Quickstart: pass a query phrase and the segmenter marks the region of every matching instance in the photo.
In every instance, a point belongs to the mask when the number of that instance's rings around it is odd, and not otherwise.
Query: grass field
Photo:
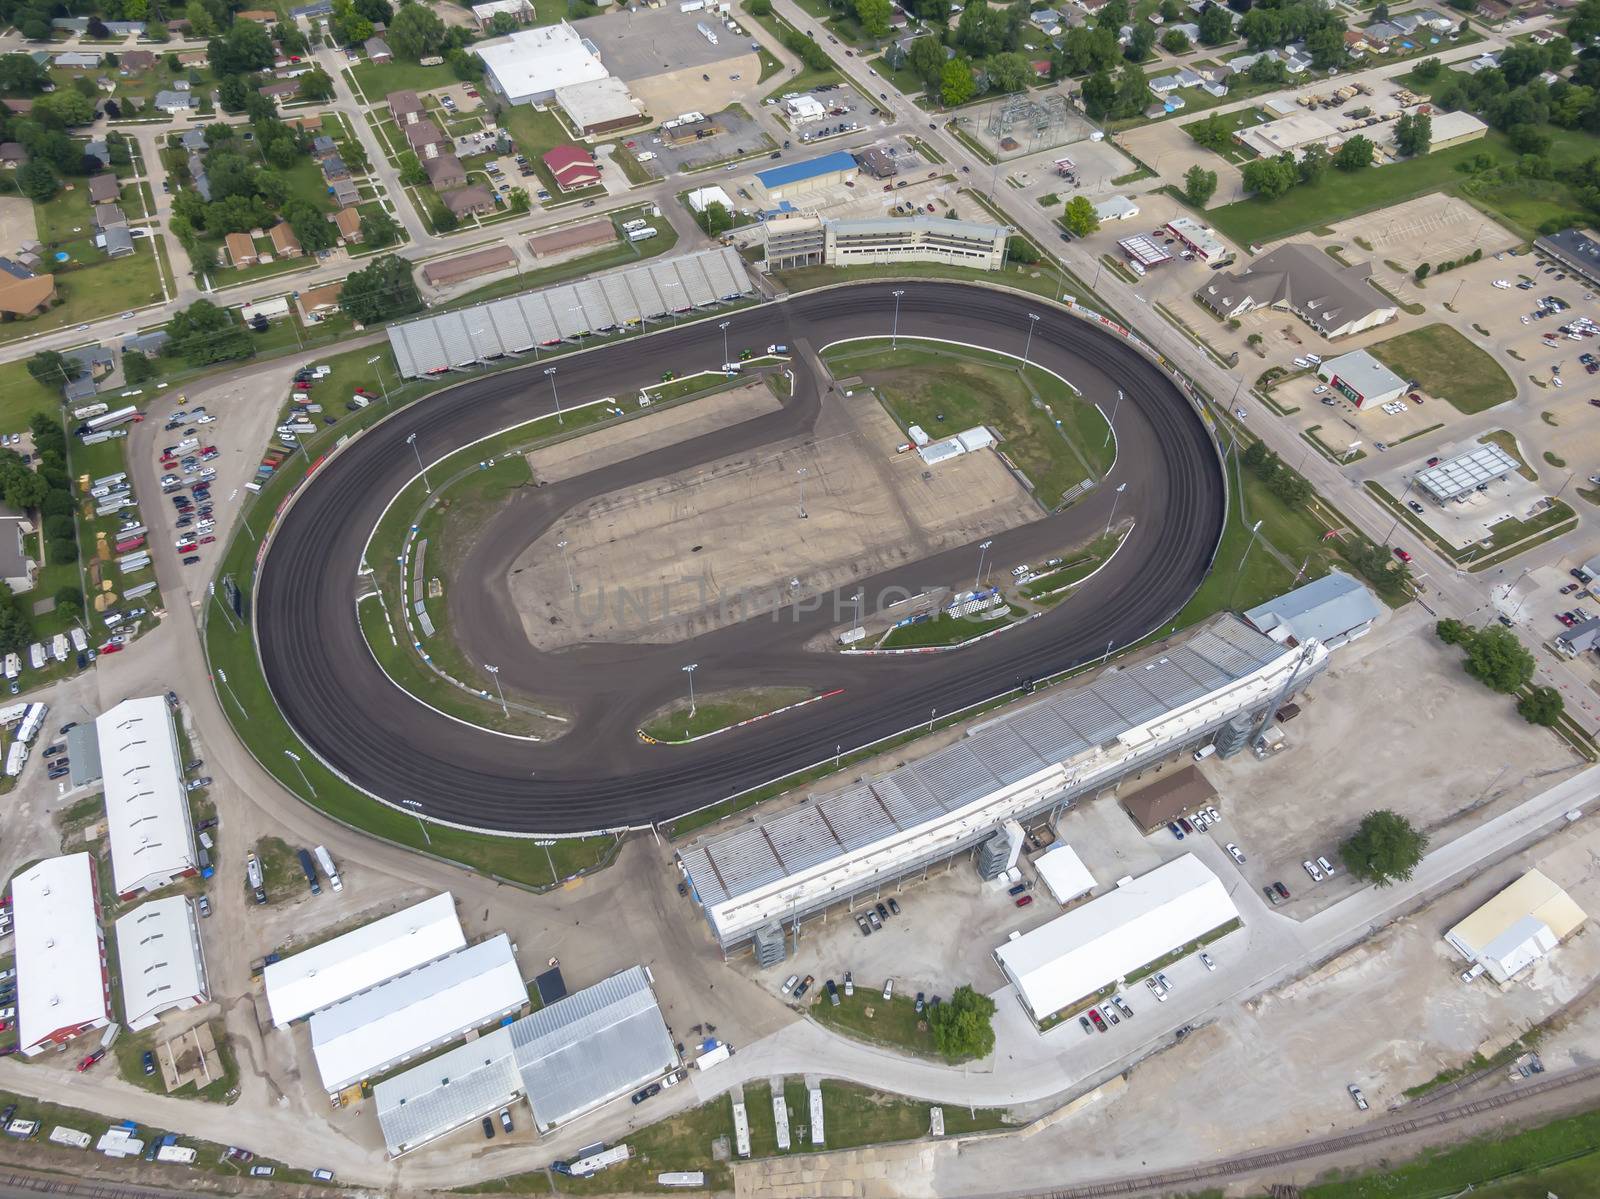
[[[1404,378],[1417,380],[1428,394],[1445,399],[1461,413],[1474,414],[1516,397],[1516,386],[1494,359],[1452,326],[1439,323],[1413,330],[1368,347],[1369,352]]]
[[[824,988],[819,989],[807,1013],[820,1024],[853,1038],[933,1060],[944,1060],[936,1049],[931,1029],[923,1015],[916,1013],[914,998],[904,994],[894,994],[889,1002],[884,1002],[881,984],[857,984],[853,996],[845,996],[841,986],[839,1007],[832,1006]]]
[[[1000,437],[1003,450],[1033,484],[1035,495],[1045,508],[1053,508],[1067,491],[1089,478],[1101,478],[1114,458],[1114,444],[1108,444],[1106,421],[1095,406],[1081,401],[1057,376],[1036,367],[1023,368],[1015,360],[979,352],[936,350],[910,341],[891,351],[882,339],[836,347],[826,356],[839,374],[857,374],[879,390],[902,429],[916,423],[933,435],[948,435],[978,425],[987,425]]]
[[[878,644],[878,648],[891,649],[949,646],[957,645],[1011,623],[1022,612],[1009,605],[1004,605],[985,614],[959,618],[942,613],[929,620],[894,629]]]
[[[425,67],[409,62],[394,61],[384,64],[362,63],[349,69],[357,85],[370,104],[381,104],[389,93],[405,90],[424,91],[448,86],[458,81],[450,69],[444,65]]]
[[[726,728],[745,720],[766,714],[808,698],[811,692],[803,688],[764,688],[740,692],[699,696],[692,716],[687,698],[647,720],[641,730],[654,740],[666,742],[682,741]]]

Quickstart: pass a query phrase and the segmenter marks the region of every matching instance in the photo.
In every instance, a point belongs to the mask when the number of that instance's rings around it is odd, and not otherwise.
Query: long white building
[[[77,1036],[106,1026],[110,1021],[110,990],[97,881],[93,856],[86,852],[45,859],[11,879],[11,890],[15,928],[14,947],[17,976],[18,1044],[22,1053],[31,1056],[62,1046]]]
[[[187,896],[175,895],[146,902],[118,919],[115,926],[124,1017],[129,1028],[135,1031],[156,1024],[164,1011],[187,1010],[208,1002],[210,996],[197,917],[192,901]]]
[[[996,949],[995,958],[1025,1008],[1036,1023],[1086,998],[1173,951],[1239,918],[1223,882],[1193,854],[1185,854],[1080,906]]]
[[[1278,644],[1232,616],[1219,617],[1181,641],[1101,673],[1092,683],[1063,689],[1017,712],[973,726],[961,741],[875,779],[705,837],[684,850],[680,859],[713,933],[725,951],[748,941],[764,929],[802,919],[869,893],[971,848],[1007,821],[1021,819],[1094,793],[1159,760],[1218,738],[1244,744],[1255,717],[1282,702],[1321,671],[1328,651],[1313,639],[1292,647]]]
[[[512,105],[543,104],[552,99],[557,89],[605,78],[609,73],[594,46],[588,42],[566,20],[554,25],[519,30],[502,39],[471,48],[483,60],[488,86]]]
[[[273,1023],[281,1028],[404,973],[465,947],[466,942],[451,894],[446,892],[271,964],[264,970],[264,984]]]
[[[101,715],[96,722],[115,893],[123,900],[166,886],[178,878],[193,876],[198,869],[191,815],[171,710],[163,697],[156,696],[126,700]]]

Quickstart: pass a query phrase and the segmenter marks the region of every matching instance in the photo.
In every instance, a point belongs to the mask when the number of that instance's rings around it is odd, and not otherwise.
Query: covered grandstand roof
[[[466,945],[451,893],[446,892],[264,967],[264,982],[273,1024],[281,1027]]]
[[[101,715],[96,721],[115,892],[123,896],[160,886],[197,867],[190,812],[170,709],[164,697],[154,696],[126,700]]]
[[[733,248],[722,247],[684,256],[657,259],[625,269],[388,327],[388,335],[402,377],[415,377],[466,366],[601,331],[631,325],[748,294],[754,288],[742,259]]]
[[[310,1020],[312,1047],[325,1088],[331,1093],[375,1075],[412,1056],[455,1039],[473,1029],[525,1006],[529,998],[508,937],[505,933],[456,951],[313,1014]]]
[[[715,925],[715,906],[817,873],[840,858],[875,847],[872,854],[905,860],[904,838],[974,803],[1086,753],[1110,745],[1144,725],[1244,679],[1292,653],[1234,618],[1223,618],[1152,657],[1101,674],[1090,684],[1065,689],[1014,714],[973,727],[961,741],[879,778],[708,837],[682,851],[682,860]],[[973,833],[993,827],[993,814],[973,817]],[[1053,790],[1074,781],[1062,778]]]

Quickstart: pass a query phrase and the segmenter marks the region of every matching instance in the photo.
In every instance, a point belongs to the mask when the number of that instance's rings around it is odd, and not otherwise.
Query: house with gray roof
[[[1242,271],[1214,276],[1195,295],[1196,300],[1222,319],[1232,319],[1255,309],[1272,308],[1292,312],[1329,340],[1366,330],[1398,318],[1397,303],[1368,285],[1372,272],[1370,263],[1341,266],[1314,244],[1288,243],[1249,262]]]
[[[1245,619],[1263,634],[1283,644],[1296,645],[1314,638],[1332,650],[1367,633],[1384,610],[1370,590],[1350,575],[1335,570],[1322,577],[1244,612]]]
[[[191,91],[162,89],[158,91],[153,101],[153,106],[158,110],[174,115],[190,111],[198,105]]]

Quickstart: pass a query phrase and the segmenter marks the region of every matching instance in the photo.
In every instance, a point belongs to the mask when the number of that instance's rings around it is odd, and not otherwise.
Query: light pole
[[[291,750],[285,749],[284,752],[286,756],[294,762],[297,771],[303,783],[312,796],[316,797],[316,792],[314,788],[310,783],[303,769],[300,756]]]
[[[1108,659],[1114,645],[1114,640],[1108,640],[1108,643],[1105,652],[1102,657],[1101,665],[1103,666]]]
[[[1123,396],[1123,392],[1120,388],[1117,393],[1117,399],[1113,407],[1113,411],[1111,417],[1108,421],[1108,430],[1104,445],[1109,445],[1113,434],[1114,424]]]
[[[246,711],[231,687],[226,675],[225,671],[219,668],[216,672],[218,679],[226,690],[240,712],[241,716],[247,716]]]
[[[485,663],[484,668],[494,679],[497,693],[505,716],[509,719],[509,710],[498,678],[500,670],[498,666]]]
[[[1027,313],[1030,322],[1025,347],[1025,352],[1023,357],[1024,369],[1029,365],[1029,356],[1031,349],[1031,339],[1035,328],[1040,318],[1039,314]]]
[[[891,350],[894,351],[897,347],[898,316],[900,309],[900,302],[904,293],[904,289],[895,289],[892,293],[895,303],[891,340]]]
[[[1397,512],[1392,523],[1383,540],[1383,544],[1389,544],[1401,518],[1401,514]],[[1414,477],[1408,480],[1398,503],[1404,503],[1415,481]]]
[[[1126,490],[1127,483],[1122,483],[1115,489],[1113,502],[1103,535],[1108,537],[1120,496]]]
[[[982,583],[984,563],[986,552],[992,545],[992,540],[984,540],[980,545],[980,555],[978,567],[977,577],[975,581],[975,591],[981,588]]]
[[[937,708],[932,708],[930,715],[928,730],[931,734],[933,728],[937,714]]]
[[[808,515],[805,508],[804,497],[804,484],[808,472],[806,468],[802,467],[797,469],[797,475],[799,487],[799,502],[798,515],[800,519],[807,519]]]
[[[567,539],[561,537],[556,544],[561,552],[564,565],[569,581],[569,588],[571,592],[576,593],[578,589],[566,550],[569,543]]]
[[[431,484],[427,478],[426,471],[416,444],[417,438],[417,434],[413,432],[405,439],[407,444],[411,445],[416,455],[419,471],[429,492],[431,492]]]
[[[727,331],[731,322],[727,321],[721,321],[718,326],[722,333],[724,349],[723,362],[725,365],[730,361],[729,354]]]
[[[1263,521],[1259,520],[1251,528],[1251,536],[1242,555],[1236,573],[1234,582],[1230,592],[1228,607],[1232,607],[1245,564],[1258,536]]]
[[[557,367],[553,366],[544,369],[544,374],[549,378],[559,424],[565,424],[561,409],[558,392],[557,393],[555,378]]]
[[[694,690],[693,677],[699,663],[689,663],[680,668],[688,677],[690,707],[689,716],[692,721],[696,713],[696,704]]]
[[[392,411],[392,403],[388,394],[382,370],[381,355],[367,359],[368,364],[377,366],[377,375],[380,385],[380,389],[384,397],[385,403]]]

